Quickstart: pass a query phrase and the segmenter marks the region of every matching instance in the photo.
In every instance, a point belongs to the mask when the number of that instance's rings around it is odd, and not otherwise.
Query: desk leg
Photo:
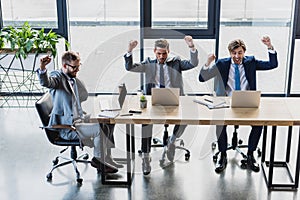
[[[108,180],[106,179],[106,175],[104,172],[105,169],[101,169],[101,180],[103,185],[126,185],[129,187],[131,186],[133,173],[132,172],[132,163],[134,163],[134,154],[133,156],[134,150],[134,125],[128,124],[126,124],[126,134],[125,138],[126,142],[126,158],[121,158],[120,160],[126,161],[127,169],[126,173],[127,177],[126,176],[126,181],[124,180],[116,181],[118,180]],[[104,162],[105,160],[104,153],[105,147],[105,143],[103,134],[101,131],[101,143],[102,147],[101,156],[101,161]]]
[[[295,188],[298,188],[299,178],[299,172],[300,168],[299,170],[300,164],[300,129],[299,129],[298,144],[297,160],[296,161],[295,176]]]
[[[289,163],[290,159],[291,144],[292,134],[292,126],[289,126],[288,131],[287,147],[286,152],[286,163]]]
[[[269,171],[269,178],[268,187],[271,187],[272,186],[273,178],[274,160],[275,154],[275,150],[276,134],[277,126],[272,126],[272,130],[271,145],[270,154]]]
[[[263,128],[263,134],[262,149],[262,153],[261,162],[264,163],[265,161],[265,157],[266,147],[267,133],[267,128],[269,127],[265,126]]]

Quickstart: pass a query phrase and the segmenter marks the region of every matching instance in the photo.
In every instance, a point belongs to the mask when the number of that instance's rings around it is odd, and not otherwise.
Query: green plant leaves
[[[17,58],[22,57],[25,59],[29,53],[48,53],[50,50],[54,58],[57,53],[56,46],[62,36],[59,35],[51,30],[46,34],[43,28],[39,30],[32,29],[28,22],[25,22],[21,28],[17,28],[10,26],[1,30],[0,35],[0,48],[4,48],[6,44],[11,50],[15,52]],[[66,39],[65,44],[68,49],[70,45]]]

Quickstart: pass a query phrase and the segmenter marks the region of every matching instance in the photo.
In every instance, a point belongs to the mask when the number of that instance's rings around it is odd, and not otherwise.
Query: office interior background
[[[198,67],[183,73],[185,95],[194,95],[211,94],[213,90],[213,82],[201,83],[197,80],[200,68],[206,61],[208,54],[214,53],[220,58],[229,56],[227,46],[230,41],[237,38],[243,39],[247,46],[246,55],[254,55],[259,59],[268,59],[267,49],[260,40],[263,35],[269,35],[278,54],[279,66],[276,70],[257,72],[257,88],[262,91],[262,95],[274,97],[283,96],[293,96],[300,97],[300,58],[298,57],[300,48],[300,8],[298,0],[275,1],[269,0],[241,0],[237,1],[229,0],[192,0],[188,1],[176,0],[129,0],[125,1],[111,0],[87,0],[83,1],[59,0],[54,1],[18,0],[1,0],[1,7],[0,24],[1,28],[9,26],[21,26],[26,20],[34,28],[42,28],[51,29],[65,37],[70,43],[70,48],[80,53],[82,60],[82,66],[78,75],[86,84],[91,97],[97,94],[116,94],[119,84],[126,83],[129,93],[134,94],[141,89],[140,85],[143,81],[143,75],[128,72],[125,70],[123,57],[126,52],[129,41],[135,39],[139,41],[139,45],[133,52],[135,62],[148,57],[153,57],[153,44],[155,39],[163,37],[169,40],[170,44],[171,55],[177,55],[183,58],[189,58],[189,50],[183,39],[184,35],[192,35],[199,54],[200,63]],[[221,194],[214,194],[206,192],[192,194],[198,187],[183,187],[181,182],[174,186],[171,182],[163,184],[177,195],[156,192],[158,186],[152,188],[154,196],[146,192],[150,187],[144,186],[146,181],[141,174],[135,177],[135,182],[132,189],[122,188],[111,188],[100,184],[94,187],[92,192],[86,188],[80,190],[74,189],[71,180],[63,187],[54,186],[50,189],[43,177],[34,185],[23,187],[11,183],[18,182],[18,176],[9,181],[5,179],[0,182],[0,189],[6,199],[36,199],[41,193],[34,195],[30,198],[23,188],[31,191],[31,187],[43,188],[40,191],[49,191],[54,199],[93,199],[102,199],[100,195],[113,199],[129,198],[136,199],[167,199],[171,197],[175,199],[205,199],[205,194],[208,199],[222,199],[226,197],[233,199],[238,194],[239,199],[297,199],[297,191],[269,192],[263,182],[262,178],[246,178],[252,180],[259,180],[260,184],[255,186],[254,194],[244,193],[247,187],[240,191],[226,191]],[[12,94],[7,88],[2,86],[7,83],[1,82],[1,123],[7,133],[2,136],[9,134],[10,126],[21,125],[39,132],[39,121],[30,105],[34,105],[34,101],[40,97],[40,92],[29,94],[33,101],[24,106],[19,104],[15,106],[14,102],[2,104],[4,97]],[[211,159],[207,158],[204,162],[210,163],[200,167],[202,170],[209,166],[206,170],[210,170],[212,182],[217,180]],[[60,69],[60,55],[66,49],[62,41],[58,47],[58,55],[53,64],[56,69]],[[22,117],[24,109],[30,113],[26,123],[14,117],[17,111]],[[54,148],[41,138],[38,139],[48,146],[32,144],[47,151]],[[43,160],[43,165],[45,173],[50,160],[49,156],[38,157]],[[6,160],[1,156],[1,178],[6,177],[4,168]],[[92,100],[85,104],[92,111],[98,103]],[[165,175],[161,171],[153,174],[162,183]],[[176,170],[173,175],[175,178],[178,172],[181,179],[188,179],[180,170]],[[196,144],[195,134],[187,145],[192,145]],[[182,171],[186,171],[186,165],[176,163],[179,167]],[[16,195],[11,187],[18,187],[20,196]],[[231,182],[224,179],[222,184],[232,183],[236,187],[238,182]],[[88,174],[88,180],[96,179],[94,174]],[[180,187],[182,197],[173,190]],[[3,155],[6,145],[0,142]],[[27,150],[16,146],[17,152]],[[161,127],[156,129],[158,135],[162,133]],[[18,133],[14,133],[14,139],[19,140]],[[20,128],[14,127],[14,131],[25,131]],[[205,183],[201,183],[198,190],[205,187]],[[201,128],[194,128],[190,131],[201,131]],[[7,153],[12,156],[10,162],[14,162],[13,154]],[[68,193],[64,194],[64,188],[68,188]],[[259,192],[259,187],[263,187],[263,192]],[[140,192],[148,195],[138,196]],[[4,76],[1,70],[0,79]],[[213,192],[215,188],[210,188],[209,191]],[[16,169],[30,166],[20,166]],[[192,166],[196,171],[198,166]],[[248,176],[258,176],[252,173]],[[19,183],[26,184],[25,180]],[[200,162],[198,158],[196,164]]]

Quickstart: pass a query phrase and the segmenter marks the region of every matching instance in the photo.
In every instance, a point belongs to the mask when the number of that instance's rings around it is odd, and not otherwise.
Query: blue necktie
[[[163,64],[159,64],[160,70],[160,88],[165,88],[164,72],[163,65]]]
[[[235,90],[241,90],[240,84],[240,80],[239,65],[238,64],[234,64],[235,70]]]

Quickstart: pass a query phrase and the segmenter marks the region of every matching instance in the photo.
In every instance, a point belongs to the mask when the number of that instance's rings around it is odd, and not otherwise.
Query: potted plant
[[[46,53],[51,53],[55,57],[57,53],[56,46],[62,36],[59,35],[51,30],[47,33],[44,32],[44,28],[38,30],[32,29],[28,22],[25,22],[21,28],[13,27],[11,26],[3,28],[0,33],[0,43],[1,53],[4,52],[4,53],[11,52],[15,53],[16,57],[17,58],[21,57],[25,59],[27,58],[28,54],[33,53],[33,54]],[[69,44],[67,40],[65,40],[65,45],[69,48]]]
[[[141,108],[144,109],[142,108],[147,108],[147,100],[145,96],[143,95],[141,95],[140,98],[140,108]]]

